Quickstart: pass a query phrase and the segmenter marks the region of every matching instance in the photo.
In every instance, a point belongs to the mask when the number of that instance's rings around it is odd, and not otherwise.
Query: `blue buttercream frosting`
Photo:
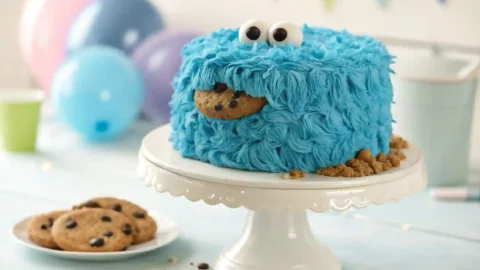
[[[324,28],[309,27],[305,25],[302,29],[305,38],[301,46],[272,46],[265,42],[252,45],[240,43],[237,29],[221,29],[206,36],[196,38],[184,47],[182,66],[173,83],[175,91],[170,104],[172,110],[171,117],[172,133],[170,139],[174,147],[185,157],[193,158],[219,166],[258,171],[281,172],[297,169],[311,173],[317,169],[345,162],[356,155],[359,150],[367,148],[375,155],[388,152],[392,125],[391,105],[393,94],[390,78],[392,57],[381,43],[367,36],[355,36],[346,31],[339,32]],[[236,120],[224,120],[209,118],[200,113],[194,103],[194,91],[211,90],[216,82],[226,83],[229,88],[244,91],[252,97],[265,97],[268,102],[261,111]]]

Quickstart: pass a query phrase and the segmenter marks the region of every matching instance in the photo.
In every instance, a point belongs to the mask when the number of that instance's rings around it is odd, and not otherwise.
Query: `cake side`
[[[307,172],[313,172],[320,168],[346,162],[362,149],[368,149],[375,157],[379,152],[388,153],[392,122],[390,109],[393,93],[389,75],[392,58],[380,42],[365,36],[355,36],[345,31],[337,32],[329,29],[304,26],[301,30],[304,39],[299,48],[293,45],[273,46],[265,42],[246,44],[239,41],[239,29],[222,29],[209,35],[195,39],[183,49],[183,66],[173,82],[175,92],[171,101],[172,113],[171,121],[172,129],[171,140],[175,149],[185,156],[220,166],[259,171],[282,172],[298,169]],[[232,94],[231,100],[223,102],[220,95]],[[250,106],[254,103],[261,107],[255,111]],[[210,114],[201,106],[208,106]],[[236,105],[230,108],[232,100]],[[259,99],[266,101],[260,104]]]

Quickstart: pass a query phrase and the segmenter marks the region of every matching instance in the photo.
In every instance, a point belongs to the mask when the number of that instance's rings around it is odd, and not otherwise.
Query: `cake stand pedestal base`
[[[306,211],[298,212],[284,212],[250,211],[248,217],[246,225],[241,239],[231,248],[222,252],[217,261],[214,269],[225,270],[264,270],[268,269],[337,270],[341,269],[341,265],[339,261],[328,248],[317,242],[309,226]]]

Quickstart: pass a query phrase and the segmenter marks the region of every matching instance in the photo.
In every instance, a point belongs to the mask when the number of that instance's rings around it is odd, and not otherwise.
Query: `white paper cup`
[[[393,67],[396,73],[392,78],[394,89],[394,104],[392,108],[393,117],[396,122],[393,127],[394,133],[402,136],[420,147],[423,151],[426,159],[429,182],[429,186],[454,186],[466,184],[468,175],[469,152],[473,110],[478,76],[478,62],[459,59],[437,57],[433,58],[425,57],[399,57]]]

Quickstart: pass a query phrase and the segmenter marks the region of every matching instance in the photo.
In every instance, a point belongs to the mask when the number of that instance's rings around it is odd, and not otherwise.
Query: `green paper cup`
[[[40,90],[29,89],[7,90],[0,89],[0,143],[4,150],[12,152],[31,152],[35,151],[38,125],[41,105],[44,98],[44,93]]]

